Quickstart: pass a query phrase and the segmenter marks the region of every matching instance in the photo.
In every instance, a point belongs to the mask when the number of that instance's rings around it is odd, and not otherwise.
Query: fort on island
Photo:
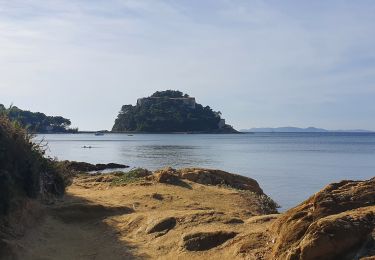
[[[150,96],[137,99],[137,103],[135,106],[129,105],[124,105],[119,113],[112,130],[118,132],[124,132],[128,131],[137,132],[177,132],[222,133],[236,133],[237,131],[230,126],[226,124],[225,120],[221,117],[221,112],[212,110],[209,106],[203,106],[196,102],[195,98],[176,90],[167,90],[165,91],[157,91]]]

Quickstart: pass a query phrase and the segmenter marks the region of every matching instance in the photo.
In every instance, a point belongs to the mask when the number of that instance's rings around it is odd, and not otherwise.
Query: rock
[[[164,198],[162,194],[156,193],[154,193],[150,196],[154,199],[159,200],[163,200]]]
[[[157,221],[150,226],[146,231],[147,234],[158,232],[168,231],[172,229],[176,226],[177,222],[175,218],[173,217],[168,217]]]
[[[181,179],[185,179],[193,182],[202,184],[207,185],[224,185],[229,186],[236,189],[244,190],[248,190],[257,194],[262,195],[264,194],[258,183],[254,180],[250,178],[243,176],[226,172],[225,171],[208,169],[196,168],[188,168],[177,170],[169,167],[169,168],[162,169],[154,172],[154,179],[158,182],[172,184],[177,184],[181,183]]]
[[[222,244],[228,240],[233,238],[238,234],[234,232],[221,231],[217,231],[215,232],[199,232],[185,235],[182,239],[182,247],[187,250],[190,251],[204,251],[218,246]]]
[[[66,161],[68,160],[60,162],[69,170],[81,172],[99,171],[109,169],[118,169],[129,168],[129,166],[121,164],[114,163],[102,164],[91,164],[86,162],[68,161]]]
[[[96,171],[99,171],[109,169],[120,169],[129,168],[129,166],[121,164],[113,163],[110,163],[106,164],[97,164],[95,165],[96,169]]]
[[[375,226],[375,178],[367,181],[343,181],[339,183],[331,184],[296,207],[287,211],[278,218],[273,224],[271,229],[274,233],[275,239],[275,243],[272,254],[272,259],[317,259],[324,256],[324,259],[344,259],[349,258],[359,253],[359,251],[370,238]]]
[[[339,259],[352,259],[356,254],[356,248],[359,248],[368,238],[374,227],[374,208],[370,208],[366,210],[360,209],[341,213],[323,218],[313,223],[308,229],[302,240],[300,241],[299,246],[295,248],[289,253],[291,259]]]
[[[208,185],[226,185],[236,189],[244,190],[248,190],[254,192],[258,194],[263,194],[263,192],[256,180],[243,176],[226,172],[225,171],[208,169],[196,168],[185,168],[187,169],[182,169],[177,172],[182,179],[186,179],[198,183]]]
[[[180,180],[175,169],[169,168],[165,168],[167,169],[162,169],[157,171],[154,173],[154,177],[157,182],[169,184],[176,184],[180,182]]]

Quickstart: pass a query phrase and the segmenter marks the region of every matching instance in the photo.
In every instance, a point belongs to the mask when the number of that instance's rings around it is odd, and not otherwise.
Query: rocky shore
[[[67,160],[59,162],[60,165],[66,168],[71,171],[78,172],[84,172],[101,171],[105,170],[122,169],[129,168],[129,166],[121,164],[116,163],[98,164],[93,164],[85,162],[70,161]]]
[[[374,239],[375,235],[375,178],[365,181],[344,181],[329,185],[299,205],[280,215],[277,211],[277,204],[265,194],[255,180],[245,177],[218,170],[191,168],[178,170],[168,168],[153,172],[142,169],[135,169],[127,173],[118,172],[102,175],[93,175],[77,172],[64,198],[49,205],[29,206],[29,210],[19,213],[23,219],[32,224],[24,231],[2,239],[0,245],[0,259],[281,259],[374,259],[375,251]]]

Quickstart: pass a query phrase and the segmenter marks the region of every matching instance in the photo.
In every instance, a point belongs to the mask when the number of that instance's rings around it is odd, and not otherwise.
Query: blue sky
[[[335,129],[363,128],[375,130],[375,1],[318,0],[314,1],[293,1],[187,0],[183,1],[161,0],[108,0],[104,1],[92,0],[16,0],[8,1],[0,0],[0,103],[7,105],[13,103],[22,108],[70,118],[74,125],[83,130],[92,129],[110,129],[119,110],[123,104],[135,104],[137,98],[150,95],[156,90],[178,89],[196,97],[198,102],[221,111],[228,122],[238,128],[288,126],[313,126]]]

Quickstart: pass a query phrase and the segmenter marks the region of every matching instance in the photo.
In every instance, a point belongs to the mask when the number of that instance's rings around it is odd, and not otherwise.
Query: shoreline
[[[168,134],[174,134],[179,135],[177,134],[186,135],[205,134],[210,134],[217,135],[221,134],[225,135],[230,134],[247,134],[249,133],[239,132],[222,133],[218,132],[114,132],[110,131],[106,132],[98,131],[77,131],[79,132],[71,133],[60,132],[38,133],[33,133],[36,134],[40,135],[43,134],[94,134],[98,132],[102,132],[104,135],[107,134],[159,134],[163,135]]]
[[[200,134],[226,135],[231,134],[243,134],[247,135],[256,134],[302,134],[300,135],[309,134],[314,134],[337,135],[343,134],[358,135],[368,135],[375,134],[375,132],[352,132],[348,131],[348,132],[343,131],[333,132],[335,131],[327,132],[239,132],[241,131],[235,132],[226,133],[212,132],[124,132],[110,131],[106,132],[102,131],[89,131],[67,132],[47,132],[31,133],[35,135],[50,134],[94,134],[98,132],[101,132],[105,134],[164,134],[182,134],[187,134],[191,135]]]

